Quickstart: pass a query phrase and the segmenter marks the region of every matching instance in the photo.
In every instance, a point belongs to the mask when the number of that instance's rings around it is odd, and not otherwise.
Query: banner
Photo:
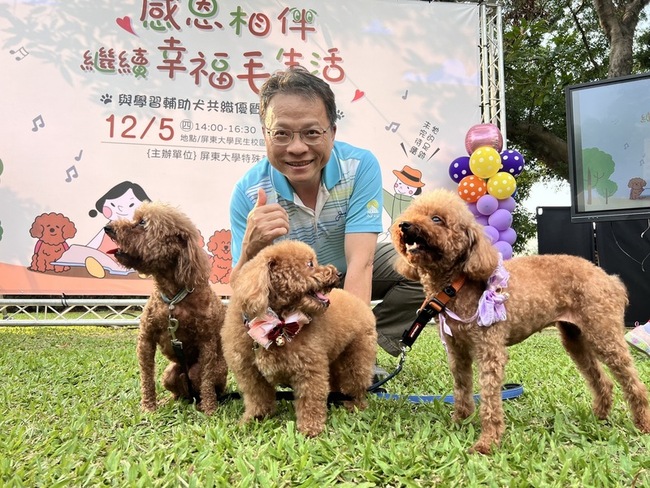
[[[184,211],[198,227],[213,265],[211,280],[217,293],[228,295],[231,258],[228,210],[231,187],[249,168],[266,155],[257,102],[259,87],[271,73],[299,63],[328,82],[336,94],[338,111],[337,139],[372,150],[382,164],[385,230],[413,195],[440,186],[451,187],[448,166],[464,149],[465,133],[480,120],[479,18],[478,5],[414,1],[360,0],[353,2],[175,0],[108,1],[104,0],[0,0],[1,114],[0,179],[0,294],[59,295],[147,295],[152,290],[151,280],[117,264],[108,253],[103,227],[116,218],[129,217],[144,199],[164,201]]]

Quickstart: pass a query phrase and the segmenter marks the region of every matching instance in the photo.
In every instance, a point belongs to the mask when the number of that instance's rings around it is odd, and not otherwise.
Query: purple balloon
[[[512,196],[504,199],[498,200],[498,208],[500,209],[504,209],[510,212],[514,211],[516,206],[516,202],[514,198]]]
[[[472,174],[469,165],[470,160],[469,156],[462,156],[453,160],[449,167],[449,175],[454,182],[459,183],[463,178]]]
[[[500,232],[499,233],[499,238],[496,240],[503,241],[504,241],[511,245],[515,243],[517,236],[517,234],[515,230],[511,227],[510,227],[505,230]]]
[[[499,235],[500,235],[499,231],[495,228],[489,225],[485,226],[484,227],[484,231],[486,235],[490,240],[492,244],[493,244],[499,240]]]
[[[483,215],[480,215],[476,217],[476,221],[480,224],[484,226],[490,225],[488,223],[488,217]]]
[[[508,243],[504,241],[498,241],[493,244],[499,253],[500,252],[502,255],[504,260],[510,259],[512,257],[513,249],[512,251],[512,246]]]
[[[478,216],[482,215],[478,210],[476,206],[476,203],[465,202],[467,206],[473,215],[478,217]]]
[[[493,214],[488,217],[488,224],[494,227],[500,231],[504,231],[511,226],[512,222],[512,214],[504,209],[497,209]]]
[[[480,214],[488,216],[498,209],[499,205],[498,199],[489,194],[485,194],[477,200],[476,205],[477,210]]]
[[[501,159],[503,166],[501,171],[510,173],[512,176],[516,177],[523,171],[525,163],[524,157],[518,151],[512,150],[506,150],[501,153]]]

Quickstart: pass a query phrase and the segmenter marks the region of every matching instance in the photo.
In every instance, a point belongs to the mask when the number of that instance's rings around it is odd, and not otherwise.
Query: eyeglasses
[[[314,145],[318,144],[322,141],[324,134],[332,127],[330,126],[325,129],[312,128],[295,131],[284,129],[268,129],[264,126],[263,128],[269,136],[273,144],[279,146],[284,146],[288,145],[293,141],[295,133],[299,133],[302,141],[308,145]]]

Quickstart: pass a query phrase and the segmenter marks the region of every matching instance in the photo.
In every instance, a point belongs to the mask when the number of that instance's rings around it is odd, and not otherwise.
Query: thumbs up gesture
[[[242,256],[251,259],[262,249],[273,243],[276,238],[286,235],[289,231],[289,222],[288,215],[284,209],[277,203],[267,203],[267,196],[263,188],[258,189],[258,197],[255,205],[248,215],[246,230],[243,241],[242,250]]]

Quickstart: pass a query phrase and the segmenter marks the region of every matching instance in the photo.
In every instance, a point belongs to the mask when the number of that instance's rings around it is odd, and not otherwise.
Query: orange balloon
[[[470,175],[463,178],[458,185],[458,195],[464,200],[469,203],[475,203],[479,198],[487,193],[487,186],[484,180],[474,175]]]

